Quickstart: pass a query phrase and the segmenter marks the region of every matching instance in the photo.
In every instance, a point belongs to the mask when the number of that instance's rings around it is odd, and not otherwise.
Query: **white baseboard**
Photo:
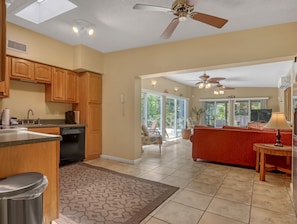
[[[124,162],[122,163],[136,164],[140,162],[141,158],[139,158],[135,160],[130,160],[118,157],[111,156],[102,154],[101,153],[100,158],[113,160],[115,161]]]

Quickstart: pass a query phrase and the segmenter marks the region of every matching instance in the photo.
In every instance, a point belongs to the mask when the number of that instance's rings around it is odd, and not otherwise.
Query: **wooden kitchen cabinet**
[[[88,122],[87,126],[88,130],[87,129],[87,134],[86,149],[87,155],[85,155],[86,159],[92,159],[93,157],[98,158],[101,153],[101,143],[102,145],[101,138],[101,134],[102,136],[101,130],[102,124],[101,120],[102,116],[102,106],[101,104],[97,104],[89,103],[87,108],[88,112],[88,119],[87,117]]]
[[[65,101],[65,90],[64,86],[65,80],[64,82],[65,76],[65,69],[53,68],[52,79],[52,84],[50,85],[46,85],[46,100],[49,101],[56,101],[61,102]]]
[[[48,180],[48,185],[43,194],[43,212],[45,224],[50,224],[52,220],[58,219],[59,213],[59,151],[60,153],[59,141],[52,141],[46,142],[19,145],[3,147],[0,147],[0,156],[1,160],[0,167],[0,178],[7,177],[18,173],[29,172],[39,172],[46,176]]]
[[[41,83],[46,83],[50,84],[51,83],[52,75],[52,66],[20,58],[12,57],[11,66],[11,71],[10,78],[13,79],[24,81],[34,82]]]
[[[58,127],[41,127],[43,126],[39,127],[41,126],[38,127],[28,128],[28,131],[31,131],[41,133],[49,134],[60,135],[60,128]]]
[[[89,88],[89,98],[90,96],[89,102],[92,103],[97,103],[101,104],[102,102],[102,91],[98,91],[98,87],[100,86],[101,88],[102,84],[102,80],[101,76],[97,75],[90,75]]]
[[[7,56],[6,55],[6,59],[5,63],[6,61],[5,77],[4,81],[0,81],[0,96],[1,98],[5,97],[9,97],[10,80],[11,66],[11,57]]]
[[[9,76],[13,79],[20,79],[29,80],[33,80],[34,76],[34,63],[30,61],[24,59],[16,58],[12,57],[11,74],[11,76]]]
[[[5,1],[1,1],[0,6],[0,55],[0,82],[5,81],[5,65],[6,47],[6,6]]]
[[[66,88],[65,87],[66,91],[65,97],[67,102],[76,102],[77,100],[78,91],[77,84],[77,73],[76,73],[72,71],[67,71],[66,74],[65,78]]]
[[[74,105],[73,109],[80,111],[80,122],[85,124],[86,128],[85,155],[85,159],[88,160],[98,158],[102,152],[102,99],[102,75],[89,72],[79,73],[78,79],[79,91],[79,103]]]
[[[45,93],[46,101],[56,102],[73,103],[77,102],[77,90],[78,92],[77,83],[77,74],[74,72],[67,70],[59,68],[53,68],[52,76],[52,80],[51,84],[47,85],[46,84]]]
[[[38,63],[34,63],[34,80],[39,81],[43,83],[51,83],[52,79],[52,67],[48,65]]]

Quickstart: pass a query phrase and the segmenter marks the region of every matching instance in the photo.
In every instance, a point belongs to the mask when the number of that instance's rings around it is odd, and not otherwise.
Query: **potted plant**
[[[198,125],[200,122],[201,114],[205,112],[205,110],[201,108],[199,108],[198,110],[196,106],[192,108],[192,112],[195,114],[197,123]]]

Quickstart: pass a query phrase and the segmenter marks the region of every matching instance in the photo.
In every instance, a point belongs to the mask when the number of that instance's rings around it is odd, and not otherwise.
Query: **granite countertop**
[[[20,125],[16,125],[13,127],[23,128],[21,127],[28,128],[42,128],[57,127],[61,128],[70,127],[84,127],[87,125],[83,124],[18,124]]]
[[[17,124],[9,126],[8,128],[18,128],[22,127],[27,128],[43,128],[58,127],[62,128],[67,127],[86,127],[86,125],[84,124],[67,124],[65,123],[65,119],[42,119],[38,120],[38,121],[39,124],[34,124],[37,120],[29,120],[29,124],[25,123],[28,121],[24,119],[22,124]],[[1,130],[1,126],[0,124],[0,128]],[[19,121],[21,121],[20,119]]]
[[[1,129],[0,132],[0,147],[14,146],[17,145],[29,144],[42,142],[55,141],[60,141],[62,136],[58,135],[46,134],[28,131],[27,128],[12,128],[10,129]]]

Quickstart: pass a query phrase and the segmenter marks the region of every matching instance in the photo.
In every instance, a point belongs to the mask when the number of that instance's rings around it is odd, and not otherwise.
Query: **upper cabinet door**
[[[10,84],[10,80],[11,64],[11,57],[7,56],[6,57],[6,64],[5,77],[5,81],[0,81],[0,96],[1,98],[5,97],[9,97]]]
[[[71,71],[67,71],[66,75],[65,79],[66,77],[66,101],[69,102],[76,102],[77,100],[77,75],[76,73]]]
[[[1,53],[0,60],[0,81],[4,81],[5,79],[5,67],[6,45],[6,5],[4,0],[0,2],[0,55]]]
[[[101,75],[95,74],[90,73],[89,84],[89,102],[92,103],[101,103],[102,101],[102,79]]]
[[[52,77],[52,67],[48,65],[38,63],[34,63],[34,80],[37,81],[44,83],[51,83]]]
[[[66,71],[63,69],[58,68],[54,68],[53,70],[52,83],[51,87],[52,89],[52,99],[55,101],[65,101],[65,86],[65,77]]]
[[[22,79],[33,80],[34,78],[34,64],[33,62],[22,59],[16,58],[12,58],[12,63],[11,78]]]
[[[78,84],[77,78],[77,74],[74,72],[67,70],[59,68],[53,68],[52,75],[52,80],[51,84],[47,84],[45,90],[45,95],[46,101],[57,102],[76,103],[78,100],[78,93],[77,82]]]

